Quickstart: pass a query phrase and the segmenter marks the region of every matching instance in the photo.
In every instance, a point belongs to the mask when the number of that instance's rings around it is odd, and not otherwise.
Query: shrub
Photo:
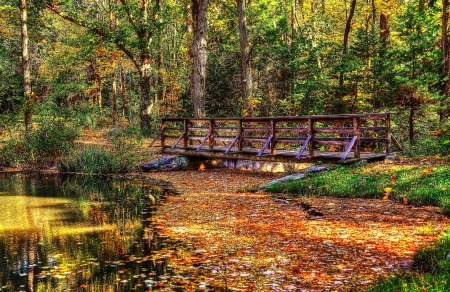
[[[114,139],[112,147],[105,147],[97,145],[93,145],[85,147],[60,161],[57,168],[62,172],[73,172],[93,174],[102,174],[121,173],[130,171],[134,167],[139,160],[140,156],[135,144],[129,143],[124,140]]]
[[[5,164],[13,166],[19,166],[28,168],[37,167],[54,163],[57,158],[73,149],[75,140],[79,137],[79,130],[72,123],[67,123],[60,119],[45,121],[39,124],[27,132],[18,132],[10,136],[9,140],[5,142],[4,147],[0,149],[0,155]]]

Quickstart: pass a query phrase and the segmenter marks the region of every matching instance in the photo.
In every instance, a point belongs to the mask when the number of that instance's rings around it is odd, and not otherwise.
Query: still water
[[[166,193],[163,187],[146,185],[130,180],[124,180],[101,177],[44,175],[0,174],[0,291],[146,291],[155,289],[162,277],[170,276],[171,272],[167,265],[168,260],[164,254],[168,241],[166,237],[159,234],[157,220],[151,215]]]

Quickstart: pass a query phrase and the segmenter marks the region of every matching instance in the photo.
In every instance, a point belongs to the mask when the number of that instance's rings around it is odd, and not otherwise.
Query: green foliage
[[[407,292],[411,291],[434,291],[438,292],[450,290],[450,237],[449,233],[444,233],[441,239],[435,243],[420,249],[413,257],[413,267],[418,271],[415,272],[397,276],[384,280],[379,284],[367,290],[372,292],[399,291],[403,291]]]
[[[0,150],[0,155],[6,165],[18,166],[26,168],[39,167],[45,165],[51,165],[59,157],[68,153],[74,147],[74,143],[80,133],[78,128],[71,123],[67,123],[61,119],[56,119],[52,120],[46,120],[41,123],[36,125],[27,132],[15,132]]]
[[[293,195],[304,196],[320,196],[375,198],[382,199],[386,194],[385,188],[392,188],[392,192],[389,192],[389,198],[401,201],[405,198],[410,204],[419,205],[432,205],[441,207],[446,214],[450,214],[450,169],[445,166],[438,166],[434,167],[426,166],[391,166],[382,164],[374,165],[370,164],[366,166],[356,166],[348,167],[338,166],[336,170],[317,174],[307,174],[306,179],[282,183],[278,185],[270,186],[265,191],[277,192],[285,191]]]
[[[64,158],[59,162],[58,167],[61,172],[72,172],[92,174],[105,174],[129,172],[141,158],[137,152],[136,144],[125,141],[125,139],[115,138],[113,141],[113,146],[109,147],[94,145],[84,147],[76,151],[69,156]]]

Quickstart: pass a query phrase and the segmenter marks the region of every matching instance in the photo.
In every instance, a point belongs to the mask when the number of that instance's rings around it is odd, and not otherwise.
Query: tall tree
[[[206,82],[206,69],[208,56],[207,55],[207,41],[206,37],[207,31],[207,16],[208,0],[192,0],[192,23],[194,36],[192,42],[190,54],[193,61],[193,66],[190,75],[190,87],[194,110],[194,117],[205,117],[205,98],[206,92],[205,88]]]
[[[240,42],[241,64],[241,85],[242,99],[244,104],[243,109],[244,115],[253,116],[252,95],[252,83],[251,60],[251,54],[249,46],[248,30],[246,16],[245,0],[237,0],[238,14],[239,22]]]
[[[87,28],[90,33],[116,45],[131,61],[139,73],[140,103],[140,108],[139,113],[141,129],[146,132],[150,131],[152,122],[151,118],[154,102],[151,89],[153,57],[151,53],[151,46],[159,17],[160,8],[160,0],[143,0],[138,2],[130,0],[121,0],[116,5],[115,1],[104,2],[96,1],[95,5],[86,5],[78,7],[70,1],[62,1],[58,2],[50,1],[46,2],[49,9],[71,23]],[[109,25],[111,11],[117,14],[117,23],[113,26]],[[100,15],[104,13],[102,17],[93,18],[92,15]]]
[[[444,84],[443,95],[446,100],[450,98],[450,57],[449,46],[448,31],[449,9],[449,0],[442,0],[442,30],[441,34],[442,42],[442,55],[443,61],[442,72],[443,76],[446,76],[446,80]],[[447,118],[448,114],[448,110],[441,110],[439,114],[440,114],[440,120]]]
[[[29,38],[28,40],[27,17],[27,4],[26,0],[19,0],[20,22],[21,29],[22,59],[23,84],[24,96],[25,100],[24,102],[25,106],[24,115],[24,124],[27,131],[31,125],[32,117],[32,99],[31,76],[31,72],[29,54],[28,46]]]

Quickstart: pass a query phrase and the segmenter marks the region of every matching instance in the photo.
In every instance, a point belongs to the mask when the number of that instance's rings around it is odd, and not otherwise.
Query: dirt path
[[[239,291],[347,291],[351,289],[363,289],[377,282],[380,278],[410,270],[412,256],[421,245],[436,240],[436,236],[445,226],[447,219],[437,213],[438,209],[427,207],[417,208],[386,200],[319,198],[301,198],[288,203],[281,199],[274,199],[270,194],[241,192],[237,191],[251,185],[261,185],[281,176],[280,174],[266,174],[226,170],[206,170],[157,173],[145,174],[151,177],[172,182],[181,195],[169,197],[167,202],[158,209],[158,222],[164,233],[174,240],[182,240],[187,244],[170,253],[171,266],[176,270],[192,276],[187,279],[180,276],[179,284],[187,289],[208,291],[212,287],[223,286]],[[309,215],[299,203],[311,205],[324,214],[320,218]]]

